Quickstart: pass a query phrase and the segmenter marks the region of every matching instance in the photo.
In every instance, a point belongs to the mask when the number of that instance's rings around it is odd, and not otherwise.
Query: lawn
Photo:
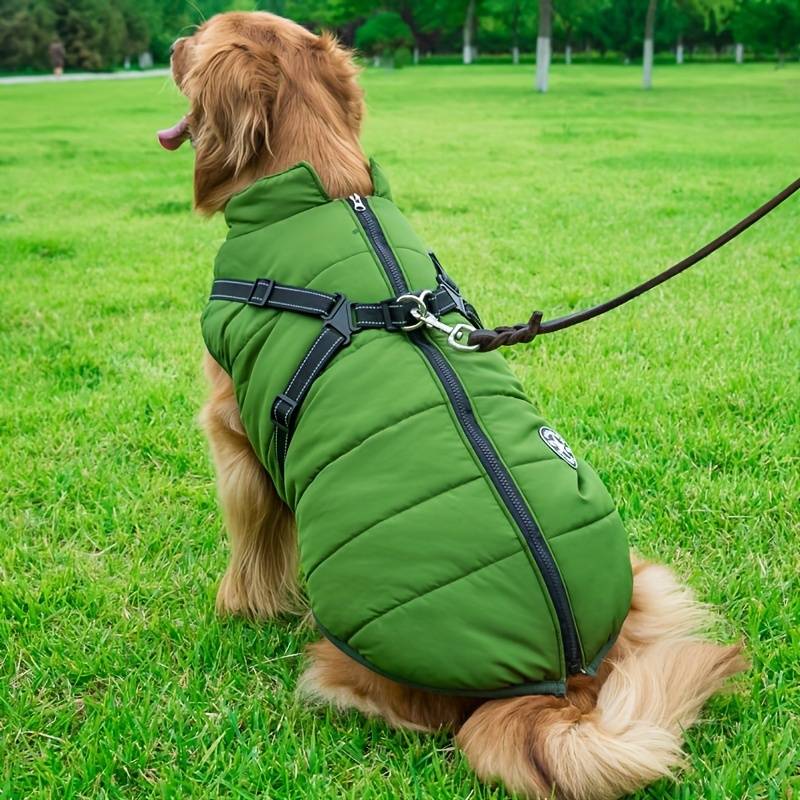
[[[174,122],[185,104],[168,82],[146,81],[0,87],[0,273],[3,279],[0,328],[0,798],[266,797],[271,798],[506,798],[504,792],[480,786],[448,739],[391,731],[378,722],[298,705],[293,695],[304,646],[315,634],[296,620],[257,624],[216,618],[212,601],[228,555],[206,446],[194,419],[203,397],[199,317],[210,283],[212,259],[226,232],[222,220],[203,221],[190,212],[192,150],[170,154],[157,147],[153,132]],[[719,254],[651,295],[596,322],[508,352],[507,358],[545,415],[598,470],[620,504],[633,547],[674,566],[720,614],[719,637],[745,640],[753,665],[737,693],[716,698],[688,740],[688,765],[679,783],[661,781],[640,798],[787,798],[800,789],[799,591],[800,335],[798,331],[800,198],[793,199]],[[506,65],[370,71],[363,76],[369,108],[364,141],[392,178],[396,200],[491,325],[523,321],[535,306],[551,316],[603,299],[674,262],[758,205],[800,174],[798,67],[707,65],[657,68],[655,91],[642,92],[636,67],[557,65],[548,96],[532,93],[532,68]]]

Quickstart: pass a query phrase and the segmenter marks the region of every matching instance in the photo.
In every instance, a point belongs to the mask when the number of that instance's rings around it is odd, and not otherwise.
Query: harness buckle
[[[482,327],[481,321],[476,311],[472,305],[467,302],[461,294],[459,288],[443,267],[433,251],[429,251],[429,255],[434,265],[437,275],[437,281],[440,287],[448,296],[458,312],[472,324],[478,328]]]
[[[479,345],[470,345],[464,342],[465,338],[468,342],[468,334],[476,329],[468,323],[458,323],[453,326],[444,323],[429,310],[425,301],[428,296],[432,294],[430,290],[423,290],[419,295],[405,294],[398,297],[396,302],[401,303],[408,302],[414,305],[410,311],[410,316],[416,321],[400,327],[407,332],[413,331],[425,326],[439,330],[447,334],[448,344],[455,349],[461,351],[474,351],[478,349]]]
[[[344,344],[350,343],[351,335],[358,330],[353,321],[352,309],[352,305],[343,294],[337,293],[335,296],[336,300],[332,308],[322,319],[323,323],[344,337]]]
[[[276,283],[272,280],[268,279],[257,279],[253,284],[250,294],[246,302],[250,305],[258,307],[265,307]],[[262,295],[258,294],[260,289],[264,290]]]

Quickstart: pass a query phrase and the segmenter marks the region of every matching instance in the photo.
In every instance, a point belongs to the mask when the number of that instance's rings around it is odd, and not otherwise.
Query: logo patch
[[[574,469],[577,469],[577,460],[566,441],[554,430],[543,425],[539,430],[540,439],[561,459]]]

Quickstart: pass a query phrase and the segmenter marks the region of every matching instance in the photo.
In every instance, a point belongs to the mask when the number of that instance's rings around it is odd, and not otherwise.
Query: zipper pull
[[[349,199],[353,207],[356,212],[362,212],[366,211],[366,206],[363,201],[359,194],[354,193],[350,195],[348,199]]]

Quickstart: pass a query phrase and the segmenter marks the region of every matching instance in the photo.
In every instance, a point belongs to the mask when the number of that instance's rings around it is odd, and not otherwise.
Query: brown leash
[[[542,311],[534,311],[527,323],[511,326],[503,326],[492,329],[480,329],[472,331],[469,336],[469,344],[481,351],[489,351],[502,347],[531,342],[537,336],[565,329],[597,317],[626,303],[674,277],[702,260],[735,238],[782,203],[800,188],[800,177],[774,197],[712,241],[708,243],[689,256],[657,275],[629,290],[603,303],[547,321],[542,321]]]

